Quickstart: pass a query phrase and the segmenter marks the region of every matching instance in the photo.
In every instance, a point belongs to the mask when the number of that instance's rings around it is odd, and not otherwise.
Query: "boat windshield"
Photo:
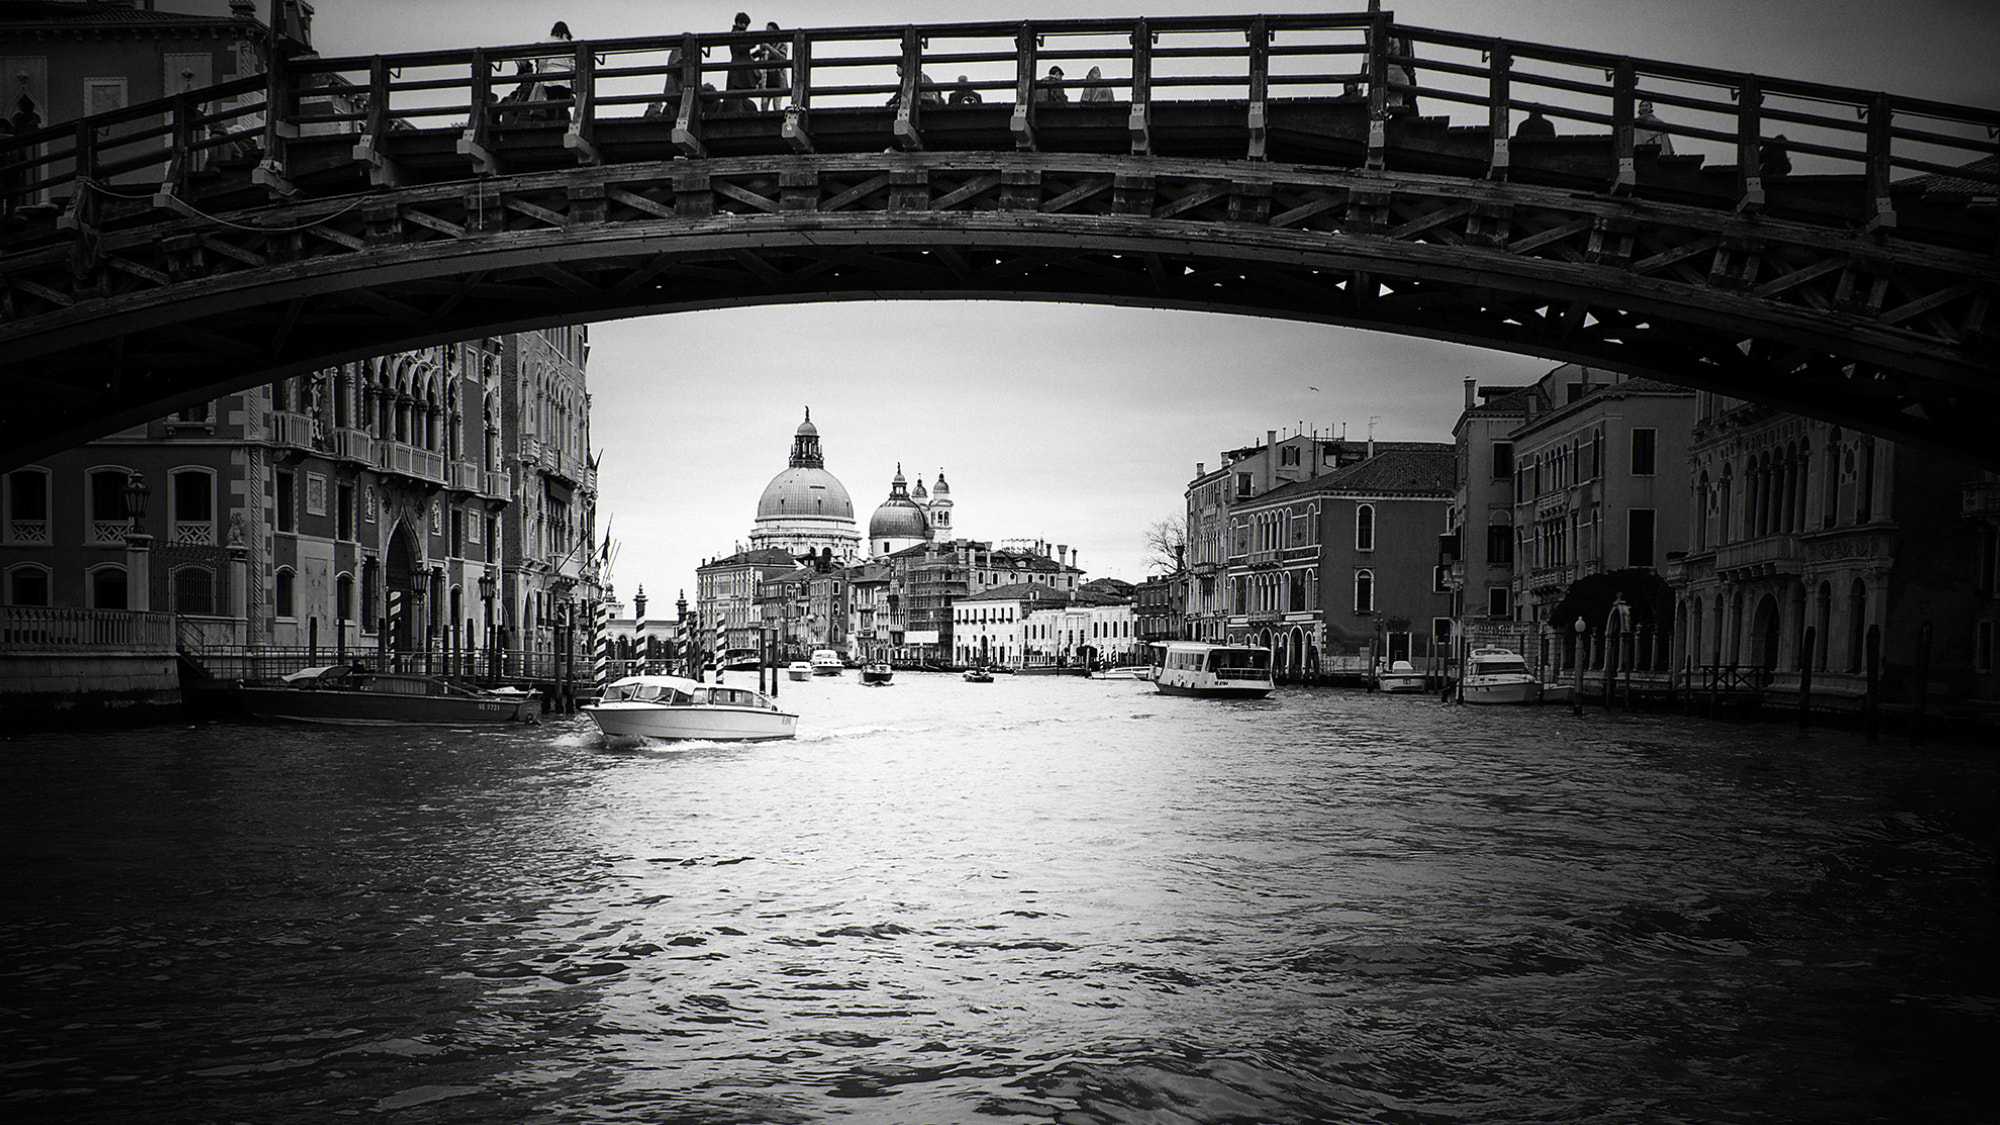
[[[1483,658],[1475,661],[1472,673],[1479,675],[1525,675],[1528,671],[1523,660],[1519,658]]]

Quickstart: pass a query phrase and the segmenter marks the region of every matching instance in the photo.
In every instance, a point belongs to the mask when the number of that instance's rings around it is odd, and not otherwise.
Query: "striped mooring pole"
[[[600,696],[610,681],[610,660],[611,638],[609,627],[610,611],[609,599],[601,596],[595,602],[595,611],[592,624],[593,679]]]

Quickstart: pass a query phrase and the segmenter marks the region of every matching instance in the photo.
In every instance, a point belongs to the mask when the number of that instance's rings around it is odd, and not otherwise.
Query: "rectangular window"
[[[1285,446],[1280,451],[1280,465],[1286,467],[1294,467],[1300,465],[1300,449],[1296,446]]]
[[[1655,534],[1655,511],[1651,509],[1633,509],[1628,512],[1628,533],[1627,538],[1628,552],[1627,567],[1654,567]]]
[[[278,532],[289,533],[296,533],[296,478],[294,473],[280,470],[276,475],[275,516],[275,527]]]
[[[1509,588],[1495,586],[1488,589],[1488,619],[1505,620],[1511,617],[1511,596]]]
[[[356,532],[354,514],[355,502],[354,485],[344,483],[338,486],[336,500],[336,532],[338,540],[351,541],[356,540]]]
[[[1245,472],[1238,472],[1236,476],[1236,498],[1244,499],[1252,496],[1253,481],[1252,474]]]
[[[324,475],[308,473],[306,479],[306,511],[310,516],[325,516],[328,510],[327,479]]]
[[[1503,480],[1511,478],[1514,472],[1513,442],[1493,442],[1491,451],[1492,469],[1491,473],[1492,479]]]
[[[467,524],[466,513],[454,507],[450,515],[450,539],[449,554],[453,557],[464,558],[467,533]]]
[[[1487,566],[1503,567],[1512,565],[1513,536],[1512,528],[1506,525],[1489,525],[1487,532]]]
[[[1432,593],[1446,593],[1450,592],[1449,576],[1450,572],[1448,567],[1442,566],[1434,566],[1433,571]]]
[[[1635,476],[1649,476],[1655,474],[1657,430],[1649,428],[1633,429],[1632,436],[1631,474]]]

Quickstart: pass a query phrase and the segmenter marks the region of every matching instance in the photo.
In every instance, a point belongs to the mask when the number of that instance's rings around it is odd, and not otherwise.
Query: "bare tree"
[[[1145,533],[1148,569],[1155,573],[1170,574],[1178,572],[1184,565],[1183,556],[1187,540],[1185,516],[1175,516],[1155,521],[1148,526]]]

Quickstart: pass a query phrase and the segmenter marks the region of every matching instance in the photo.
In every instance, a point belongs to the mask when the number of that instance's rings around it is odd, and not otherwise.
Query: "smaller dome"
[[[947,495],[951,491],[941,469],[932,488],[932,495],[939,496]]]

